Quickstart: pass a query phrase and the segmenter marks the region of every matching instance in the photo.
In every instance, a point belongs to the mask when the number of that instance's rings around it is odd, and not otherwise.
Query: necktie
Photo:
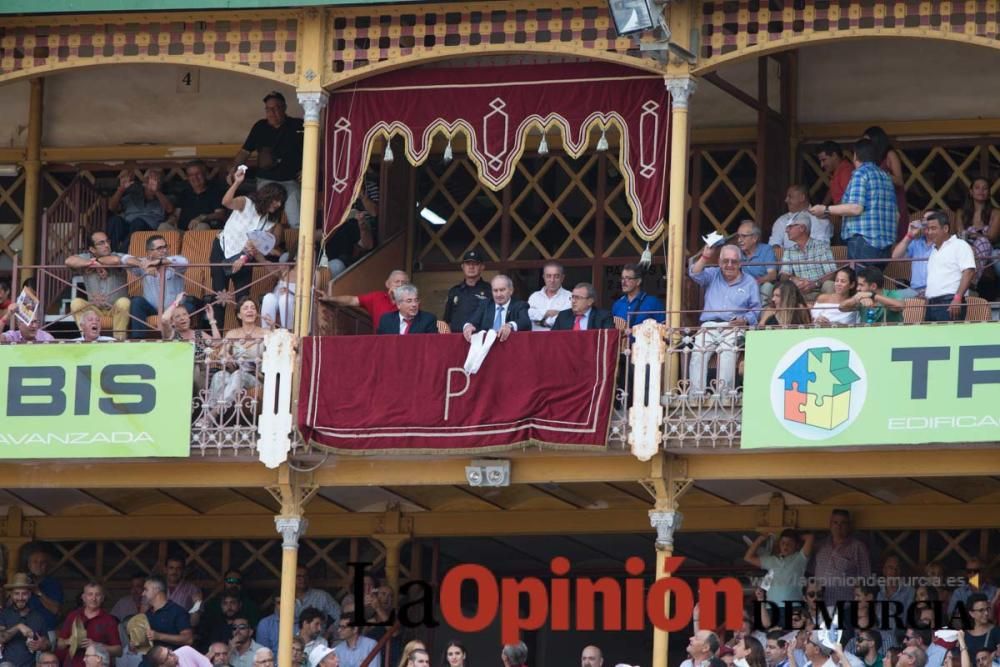
[[[504,306],[497,306],[496,309],[493,330],[499,332],[502,327],[504,323]]]
[[[403,335],[409,333],[409,331],[413,318],[404,318],[402,324],[400,334]]]
[[[584,315],[580,314],[576,314],[572,330],[577,331],[581,331],[581,323]]]

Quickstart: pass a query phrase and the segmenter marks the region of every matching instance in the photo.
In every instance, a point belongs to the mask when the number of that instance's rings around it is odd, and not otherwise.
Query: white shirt
[[[225,257],[230,258],[239,254],[245,248],[250,231],[269,231],[274,227],[274,223],[258,213],[254,204],[250,199],[244,197],[244,207],[242,211],[233,210],[226,222],[223,229],[218,238]]]
[[[399,316],[399,329],[400,335],[412,333],[409,330],[413,323],[413,321],[407,322],[405,317],[401,313]]]
[[[933,248],[928,258],[926,295],[928,299],[938,297],[955,295],[958,290],[964,269],[976,269],[973,249],[968,243],[952,234],[939,248]]]
[[[768,244],[772,246],[780,246],[787,249],[792,247],[796,244],[788,238],[785,230],[792,218],[800,213],[807,215],[811,222],[810,236],[825,243],[830,244],[833,232],[831,222],[817,217],[805,211],[795,213],[789,212],[779,217],[775,222],[772,228],[770,239]]]
[[[94,342],[116,342],[116,338],[101,335],[96,338]],[[77,337],[79,338],[72,339],[73,342],[87,342],[83,336]]]
[[[528,298],[529,310],[529,318],[531,319],[533,331],[549,331],[554,324],[556,315],[545,319],[545,326],[537,324],[548,310],[560,311],[569,309],[571,305],[571,292],[561,287],[554,296],[549,297],[543,289],[535,292]]]

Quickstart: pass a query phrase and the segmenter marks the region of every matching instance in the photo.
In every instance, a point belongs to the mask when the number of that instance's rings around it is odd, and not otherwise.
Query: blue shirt
[[[26,615],[22,616],[13,606],[5,607],[0,614],[0,624],[7,629],[19,623],[23,623],[39,635],[46,634],[45,621],[41,614],[34,610],[29,606]],[[19,667],[35,667],[35,654],[28,649],[25,636],[19,632],[3,646],[3,660],[8,661]],[[36,599],[33,595],[31,600]]]
[[[754,279],[742,270],[736,282],[730,283],[723,277],[721,270],[717,267],[706,267],[699,273],[693,273],[693,262],[689,267],[689,277],[701,286],[706,288],[703,312],[699,318],[700,322],[715,321],[727,322],[733,319],[744,318],[750,326],[756,326],[761,306],[759,289]]]
[[[184,275],[188,265],[188,260],[180,255],[166,257],[170,263],[165,269],[164,290],[163,303],[165,308],[169,306],[181,292],[186,290]],[[160,300],[161,287],[159,270],[151,274],[138,267],[131,269],[132,274],[142,279],[143,291],[143,297],[151,305],[155,307],[159,306]],[[142,259],[127,255],[122,259],[123,263],[128,259]]]
[[[930,255],[933,249],[933,245],[927,242],[924,236],[922,235],[912,240],[908,244],[905,257],[915,260],[926,260]],[[927,284],[927,277],[928,265],[927,261],[913,261],[911,264],[911,270],[910,287],[915,290],[925,289]]]
[[[42,603],[40,599],[37,595],[32,595],[29,599],[29,608],[37,612],[41,616],[45,623],[45,631],[54,630],[59,629],[59,619],[57,615],[50,612]],[[47,576],[38,582],[38,590],[50,599],[62,604],[64,600],[64,594],[62,586],[57,580],[50,576]]]
[[[627,295],[623,295],[613,303],[611,311],[613,316],[623,318],[629,328],[651,318],[662,324],[665,320],[665,305],[658,299],[641,291],[629,302]]]
[[[841,204],[859,204],[864,208],[860,216],[843,216],[842,238],[846,240],[855,235],[861,235],[869,245],[880,249],[888,247],[895,241],[898,212],[894,185],[889,174],[872,162],[866,162],[854,170]]]
[[[741,252],[742,256],[742,270],[751,276],[755,279],[763,277],[769,270],[776,269],[777,258],[772,247],[769,245],[758,243],[753,254],[749,256]],[[747,266],[748,263],[759,264],[755,266]]]
[[[279,618],[277,614],[272,614],[261,619],[257,626],[255,638],[258,643],[270,649],[277,655],[279,634]],[[292,633],[297,635],[297,632]]]

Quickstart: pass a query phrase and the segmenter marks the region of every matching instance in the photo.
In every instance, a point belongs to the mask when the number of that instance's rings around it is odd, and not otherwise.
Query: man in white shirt
[[[557,262],[547,262],[543,268],[543,280],[546,287],[533,293],[528,299],[529,313],[533,331],[547,331],[551,329],[559,312],[571,307],[571,293],[562,287],[564,278],[564,268]]]
[[[96,311],[88,310],[81,315],[78,323],[82,336],[73,340],[81,342],[115,342],[116,338],[100,335],[101,327],[101,316]]]
[[[965,320],[964,297],[971,284],[976,268],[974,252],[969,244],[952,233],[948,216],[939,210],[926,215],[925,222],[925,235],[933,247],[927,261],[927,281],[926,294],[927,302],[926,321],[938,321]]]
[[[798,212],[805,212],[811,219],[811,237],[829,245],[833,234],[832,224],[828,221],[817,217],[808,212],[810,204],[808,190],[804,185],[794,184],[788,188],[785,199],[788,212],[777,219],[773,224],[768,244],[773,247],[791,248],[796,243],[788,238],[785,229]]]

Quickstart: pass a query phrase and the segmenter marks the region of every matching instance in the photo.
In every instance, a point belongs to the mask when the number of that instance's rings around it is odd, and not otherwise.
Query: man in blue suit
[[[594,307],[594,289],[591,283],[581,282],[576,285],[572,291],[571,298],[571,308],[559,312],[551,330],[573,330],[606,329],[613,328],[613,320],[610,312]]]
[[[531,331],[531,323],[528,303],[513,298],[513,283],[509,277],[499,273],[491,282],[492,300],[480,303],[463,328],[463,333],[467,341],[477,331],[494,329],[497,333],[497,337],[502,343],[515,331]]]
[[[399,311],[384,314],[379,321],[376,333],[402,335],[410,334],[437,333],[437,319],[433,314],[420,310],[420,302],[417,288],[411,284],[405,284],[393,289],[393,297]]]

